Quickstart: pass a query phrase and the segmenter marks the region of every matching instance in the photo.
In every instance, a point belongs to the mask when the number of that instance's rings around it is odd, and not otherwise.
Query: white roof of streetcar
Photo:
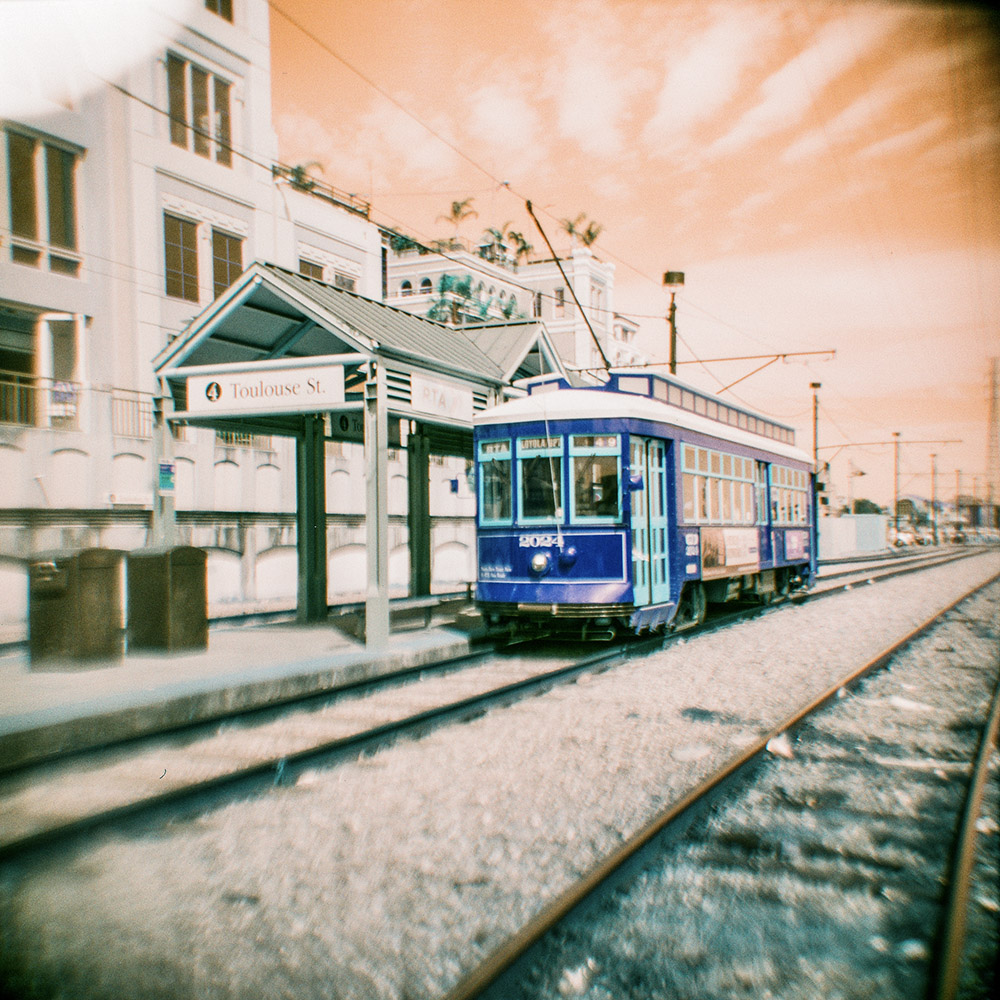
[[[647,396],[628,392],[578,388],[563,388],[556,390],[540,392],[495,406],[474,415],[474,426],[481,426],[547,420],[611,420],[632,419],[666,424],[710,437],[812,466],[812,457],[797,447],[714,420]]]

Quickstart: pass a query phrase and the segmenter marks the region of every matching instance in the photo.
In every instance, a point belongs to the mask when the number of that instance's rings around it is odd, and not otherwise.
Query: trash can
[[[127,633],[129,650],[147,650],[168,651],[206,649],[208,644],[207,601],[207,552],[200,548],[181,546],[165,548],[144,548],[129,552],[127,558]]]
[[[84,550],[38,553],[29,562],[29,654],[32,664],[54,661],[116,659],[122,656],[124,649],[121,572],[123,553],[119,550],[93,548]]]

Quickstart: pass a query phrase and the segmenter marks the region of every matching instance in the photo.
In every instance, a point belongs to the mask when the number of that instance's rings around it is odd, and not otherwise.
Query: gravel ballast
[[[414,998],[439,996],[544,904],[666,805],[784,720],[788,715],[970,588],[1000,572],[1000,553],[991,553],[799,606],[788,606],[718,633],[695,636],[530,700],[329,770],[308,772],[293,786],[134,838],[119,836],[20,873],[7,871],[0,885],[0,972],[15,994],[33,997],[260,997]]]

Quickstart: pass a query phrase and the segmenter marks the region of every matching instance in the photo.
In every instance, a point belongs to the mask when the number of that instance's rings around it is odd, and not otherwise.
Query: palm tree
[[[519,261],[522,257],[526,258],[530,256],[534,248],[527,241],[521,232],[511,230],[507,233],[508,238],[514,245],[514,251],[515,263]]]
[[[470,217],[478,217],[478,213],[471,208],[471,204],[474,199],[470,197],[460,201],[452,201],[450,214],[438,217],[438,221],[449,221],[454,225],[456,238],[458,233],[458,227],[463,220]]]
[[[583,224],[586,217],[585,213],[580,213],[575,219],[571,220],[565,218],[560,220],[560,224],[565,232],[574,240],[578,239],[582,231]]]
[[[511,221],[505,221],[500,228],[488,227],[484,230],[483,236],[484,242],[479,251],[480,256],[485,259],[497,262],[503,261],[507,255],[507,241],[509,237],[509,227],[513,225]]]
[[[590,247],[598,238],[604,227],[591,220],[584,232],[580,236],[581,241],[585,247]]]
[[[575,241],[579,240],[584,246],[589,247],[595,242],[603,230],[603,226],[593,221],[589,222],[585,229],[586,213],[580,213],[573,219],[563,219],[559,222],[566,233]]]
[[[323,167],[319,161],[309,161],[308,163],[297,165],[290,168],[288,176],[289,182],[298,189],[306,191],[312,190],[315,186],[316,182],[313,178],[309,177],[309,170],[314,167],[318,167],[322,173]]]

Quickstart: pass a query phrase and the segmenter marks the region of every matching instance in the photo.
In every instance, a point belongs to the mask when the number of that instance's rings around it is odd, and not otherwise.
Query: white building
[[[148,543],[153,477],[151,422],[154,389],[151,359],[254,260],[269,261],[377,299],[384,293],[383,239],[365,204],[276,161],[277,144],[271,121],[269,10],[266,0],[204,0],[152,58],[134,66],[118,83],[48,107],[28,120],[0,121],[0,604],[0,622],[25,618],[27,559],[40,550],[98,545],[128,549]],[[182,540],[209,549],[209,598],[216,604],[295,603],[294,441],[181,427],[176,435],[176,503]],[[363,482],[360,447],[328,444],[328,511],[345,515],[331,531],[331,599],[342,589],[364,590],[361,492],[343,484]],[[474,572],[467,525],[474,501],[463,476],[455,493],[453,470],[443,468],[431,496],[439,498],[440,580],[459,583]],[[405,587],[405,524],[395,530],[394,555]],[[390,490],[390,514],[405,513],[405,489]]]

